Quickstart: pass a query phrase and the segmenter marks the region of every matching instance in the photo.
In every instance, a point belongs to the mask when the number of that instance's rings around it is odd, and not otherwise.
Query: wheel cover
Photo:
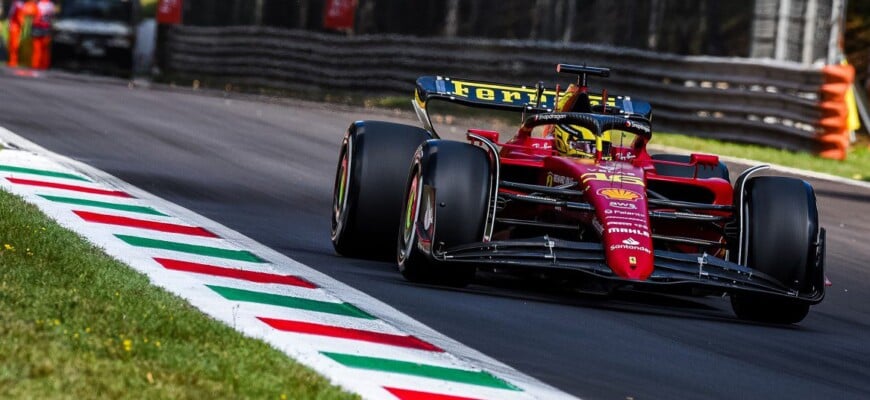
[[[348,139],[346,145],[343,146],[341,159],[336,177],[336,181],[333,199],[333,208],[332,229],[331,236],[334,241],[342,230],[346,222],[347,206],[347,202],[348,198],[347,194],[350,178],[350,173],[352,142]]]
[[[401,266],[403,261],[410,256],[415,241],[416,223],[418,217],[421,197],[422,187],[419,183],[420,179],[419,166],[413,175],[408,192],[408,199],[403,217],[402,242],[402,247],[399,260]]]

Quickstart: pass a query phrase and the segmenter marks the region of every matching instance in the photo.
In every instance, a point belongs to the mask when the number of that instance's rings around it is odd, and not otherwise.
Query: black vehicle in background
[[[60,0],[59,11],[54,21],[52,47],[52,65],[66,68],[107,69],[129,73],[133,63],[133,56],[136,40],[136,27],[141,17],[139,0]]]

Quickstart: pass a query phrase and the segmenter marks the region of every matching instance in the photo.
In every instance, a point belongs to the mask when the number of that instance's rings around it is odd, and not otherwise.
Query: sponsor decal
[[[624,171],[625,166],[605,165],[600,165],[595,168],[588,169],[588,172],[603,172],[610,173],[619,172],[620,175],[625,175],[633,177],[637,176],[636,174],[630,171]]]
[[[621,161],[625,161],[632,160],[636,158],[636,155],[629,151],[625,151],[627,152],[618,153],[615,157],[615,159]]]
[[[642,225],[640,226],[647,227],[646,220],[639,218],[626,217],[616,216],[604,216],[608,224],[614,224],[614,220],[630,221],[635,223],[634,226]]]
[[[626,128],[627,127],[632,128],[642,131],[640,132],[649,133],[650,131],[650,126],[647,124],[631,120],[627,120],[625,123]]]
[[[608,228],[607,232],[610,234],[620,233],[625,234],[630,234],[639,235],[645,237],[650,237],[649,231],[645,230],[630,228],[626,228],[614,227],[612,228]]]
[[[620,168],[619,167],[608,165],[601,165],[594,169],[590,169],[590,172],[607,172],[611,173],[616,171]]]
[[[648,231],[649,229],[648,225],[643,223],[642,223],[619,221],[608,220],[607,223],[608,226],[620,226],[631,227],[642,230]]]
[[[643,179],[638,177],[618,174],[610,175],[600,172],[589,172],[581,175],[581,180],[584,184],[590,181],[603,181],[607,182],[628,184],[643,187],[645,186]]]
[[[605,209],[605,214],[617,216],[625,216],[638,218],[642,218],[644,214],[634,211],[625,211],[618,209]]]
[[[634,201],[640,199],[641,195],[636,192],[630,190],[618,188],[607,188],[603,189],[598,189],[597,194],[601,195],[610,200],[629,201]]]
[[[451,94],[471,100],[497,102],[507,104],[514,104],[521,105],[535,102],[536,98],[536,90],[532,88],[491,84],[457,80],[452,80],[453,86],[453,90]],[[548,105],[555,96],[555,92],[551,90],[545,90],[541,97],[541,104]]]
[[[551,187],[555,185],[563,185],[575,182],[573,179],[568,177],[552,173],[553,172],[548,172],[546,180],[546,185]]]
[[[534,103],[536,99],[536,90],[534,87],[516,86],[475,82],[453,79],[455,80],[447,80],[448,84],[452,83],[453,87],[453,91],[446,91],[451,95],[464,98],[473,101],[484,101],[504,104],[521,105]],[[551,109],[556,95],[554,90],[545,90],[541,97],[541,105]],[[590,104],[596,105],[601,103],[601,96],[596,94],[590,94]],[[608,106],[615,106],[616,102],[611,98],[607,101]]]
[[[429,231],[431,226],[432,226],[434,221],[433,208],[429,202],[427,201],[423,220],[424,224],[424,230]]]
[[[615,245],[613,245],[609,247],[610,252],[611,251],[620,250],[630,250],[643,252],[647,254],[652,254],[651,250],[647,248],[639,246],[634,246],[619,244]]]
[[[628,202],[611,201],[610,204],[609,202],[610,207],[624,209],[633,210],[637,210],[637,206],[635,204]]]
[[[637,260],[636,257],[632,256],[630,256],[629,259],[629,264],[631,265],[633,265],[637,264]]]
[[[536,121],[556,121],[564,119],[568,116],[564,114],[543,114],[541,115],[536,115],[535,118]]]
[[[632,246],[636,246],[640,244],[639,242],[634,239],[630,237],[629,238],[622,241],[623,244]]]

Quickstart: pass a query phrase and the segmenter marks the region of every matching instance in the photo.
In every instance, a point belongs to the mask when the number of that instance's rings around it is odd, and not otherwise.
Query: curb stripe
[[[280,284],[301,287],[315,290],[318,286],[302,278],[291,275],[281,275],[242,270],[197,263],[161,258],[154,258],[154,260],[166,268],[171,270],[195,273],[208,275],[242,280],[251,282]]]
[[[264,317],[256,317],[275,329],[288,332],[334,337],[360,341],[415,349],[436,352],[443,352],[443,350],[414,336],[396,335],[362,330],[288,320],[266,318]],[[321,353],[327,355],[332,353]]]
[[[174,242],[127,235],[115,234],[115,236],[131,246],[175,251],[212,257],[259,263],[264,263],[266,262],[247,250],[234,250]]]
[[[122,191],[107,190],[71,185],[61,184],[49,182],[23,179],[7,177],[6,179],[12,183],[17,184],[66,190],[87,193],[111,196],[129,198],[134,197]]]
[[[379,371],[384,372],[418,376],[428,378],[488,387],[518,391],[523,390],[485,371],[475,371],[415,363],[388,359],[327,352],[320,353],[347,367]]]
[[[19,167],[7,165],[0,165],[0,171],[4,171],[18,173],[47,176],[50,177],[63,178],[82,181],[91,182],[89,179],[76,175],[67,173],[52,171]]]
[[[78,210],[73,210],[74,213],[83,219],[88,222],[123,226],[165,232],[213,238],[219,237],[205,228],[190,226],[145,220],[133,218],[109,215]]]
[[[45,195],[37,195],[43,198],[50,201],[69,204],[102,208],[139,213],[160,216],[169,216],[150,207],[142,206],[120,204],[66,197]]]
[[[383,388],[401,400],[480,400],[475,398],[464,397],[440,394],[403,389],[387,387]]]
[[[228,300],[256,303],[332,314],[373,320],[378,319],[348,303],[342,303],[328,302],[295,297],[252,291],[213,285],[205,285],[209,288]]]

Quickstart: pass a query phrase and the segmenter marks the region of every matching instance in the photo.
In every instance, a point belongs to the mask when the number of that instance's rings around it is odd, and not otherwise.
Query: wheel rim
[[[404,233],[404,237],[406,242],[409,240],[413,229],[413,222],[416,217],[416,212],[418,207],[417,200],[418,195],[417,192],[418,180],[416,176],[415,176],[411,184],[409,191],[409,197],[405,212]]]
[[[346,220],[348,195],[347,193],[351,178],[350,173],[352,142],[348,138],[346,143],[343,147],[335,182],[333,200],[332,237],[334,241],[344,227]]]
[[[420,180],[419,167],[415,171],[412,178],[407,195],[408,199],[403,216],[402,237],[402,247],[399,258],[400,266],[405,259],[409,257],[413,244],[414,246],[415,228],[416,222],[418,218],[422,188],[422,185],[419,184]]]

